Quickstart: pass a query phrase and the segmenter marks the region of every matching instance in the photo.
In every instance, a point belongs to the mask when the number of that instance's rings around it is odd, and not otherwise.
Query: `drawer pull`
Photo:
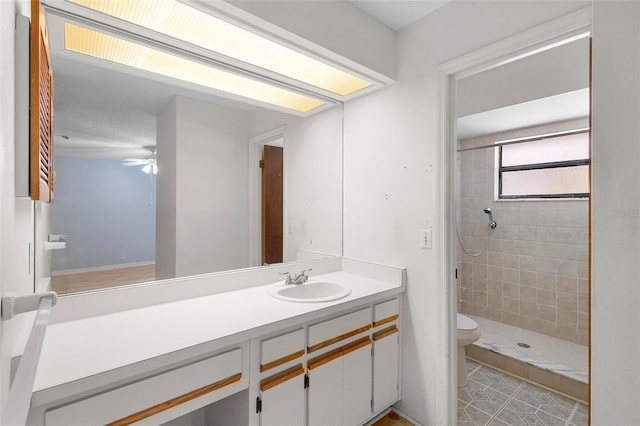
[[[237,382],[241,380],[243,374],[239,373],[232,376],[188,393],[177,397],[126,417],[107,424],[106,426],[123,426],[131,424],[169,409],[186,402],[222,388]]]
[[[349,338],[357,335],[371,329],[371,324],[367,324],[367,325],[354,330],[350,331],[338,336],[324,341],[308,347],[308,351],[309,353],[323,348],[331,345],[338,342]]]
[[[260,371],[263,372],[298,358],[304,356],[304,349],[299,351],[291,354],[270,362],[266,364],[260,366]]]
[[[284,371],[266,379],[261,381],[260,388],[263,392],[276,386],[287,381],[304,373],[304,369],[301,363],[297,365]]]
[[[371,344],[371,340],[369,337],[365,337],[351,343],[341,347],[333,350],[315,358],[308,361],[307,366],[309,370],[313,369],[330,362],[347,354],[361,348]]]
[[[373,326],[374,328],[387,323],[392,322],[398,319],[399,317],[399,315],[397,314],[392,316],[376,321],[374,321]]]
[[[385,329],[373,334],[373,339],[374,341],[379,340],[385,337],[393,334],[398,332],[398,329],[395,325],[393,326]]]

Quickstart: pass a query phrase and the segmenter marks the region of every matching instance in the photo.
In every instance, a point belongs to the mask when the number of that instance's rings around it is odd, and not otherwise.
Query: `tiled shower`
[[[466,139],[460,142],[458,155],[459,227],[459,239],[465,251],[473,255],[486,251],[478,256],[470,256],[458,247],[459,272],[458,277],[459,312],[471,314],[583,345],[588,345],[589,304],[588,299],[589,248],[588,215],[588,200],[494,201],[495,169],[495,148],[469,149],[490,144],[497,141],[586,127],[588,123],[584,119]],[[487,207],[491,208],[498,226],[490,231],[488,225],[488,216],[482,211]]]

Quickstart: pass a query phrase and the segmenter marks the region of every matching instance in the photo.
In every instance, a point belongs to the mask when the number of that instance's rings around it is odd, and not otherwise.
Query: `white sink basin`
[[[326,302],[340,299],[349,295],[352,291],[338,283],[323,281],[310,281],[300,285],[280,285],[269,290],[272,297],[283,300],[293,302]]]

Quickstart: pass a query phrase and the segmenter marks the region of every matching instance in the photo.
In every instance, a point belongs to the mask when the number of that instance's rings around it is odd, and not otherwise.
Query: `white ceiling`
[[[457,135],[459,139],[464,139],[521,128],[585,117],[589,116],[589,88],[538,99],[493,110],[457,118]]]
[[[367,14],[381,22],[392,29],[398,31],[412,24],[421,18],[435,11],[449,2],[451,0],[347,0]]]

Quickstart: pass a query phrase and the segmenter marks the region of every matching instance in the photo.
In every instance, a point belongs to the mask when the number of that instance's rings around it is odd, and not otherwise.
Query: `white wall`
[[[12,293],[23,294],[32,293],[34,289],[34,264],[29,255],[29,244],[34,242],[33,216],[46,217],[49,211],[48,207],[40,207],[36,210],[33,202],[26,198],[15,198],[14,193],[15,169],[14,164],[14,60],[15,56],[14,41],[15,13],[19,13],[30,17],[30,6],[28,1],[11,1],[0,2],[0,85],[0,294]],[[33,315],[25,314],[8,321],[0,321],[0,424],[2,424],[2,417],[9,387],[10,367],[10,358],[21,353],[26,342],[26,335],[32,324]],[[39,263],[46,266],[46,262],[39,258]]]
[[[271,111],[255,109],[251,114],[251,136],[257,136],[280,126],[286,126],[284,137],[285,141],[285,192],[286,220],[292,227],[286,226],[284,231],[287,242],[285,261],[296,260],[298,250],[302,250],[331,255],[342,255],[342,247],[342,105],[338,105],[306,118],[302,118]]]
[[[592,205],[592,348],[591,425],[615,424],[640,425],[640,335],[637,331],[640,327],[640,192],[640,127],[638,120],[640,113],[640,2],[598,1],[594,3],[592,121],[593,130]]]
[[[589,87],[589,41],[587,37],[579,40],[527,57],[469,77],[464,78],[458,81],[457,102],[457,116],[461,117],[525,102],[569,92]]]
[[[173,143],[169,149],[175,149],[174,163],[175,171],[175,219],[173,223],[175,227],[175,276],[183,276],[248,267],[248,218],[247,141],[248,137],[247,128],[248,112],[178,96],[175,101],[175,116],[169,117],[166,109],[158,119],[158,134],[159,174],[165,162],[162,143],[168,141]],[[172,126],[171,120],[175,121],[175,138],[171,141],[171,132],[168,137],[159,133]],[[159,191],[165,193],[167,189],[159,187],[166,180],[158,180]],[[172,207],[165,204],[164,198],[162,208],[171,212]],[[164,228],[158,227],[158,233],[165,232]],[[166,232],[173,233],[173,229],[169,227]],[[158,226],[162,226],[167,222],[161,221]],[[160,122],[168,119],[169,124]]]
[[[406,267],[408,274],[407,294],[404,305],[403,382],[403,398],[398,407],[423,424],[445,424],[443,406],[438,414],[436,404],[439,395],[447,392],[438,380],[439,371],[448,368],[449,361],[444,353],[437,353],[442,331],[437,329],[437,295],[436,270],[437,255],[442,248],[435,245],[432,251],[419,249],[418,228],[434,227],[434,242],[439,240],[438,234],[449,224],[438,223],[438,152],[437,148],[438,84],[437,66],[441,63],[585,6],[589,2],[526,2],[495,1],[491,2],[452,2],[398,34],[398,84],[345,105],[345,171],[344,256]]]

